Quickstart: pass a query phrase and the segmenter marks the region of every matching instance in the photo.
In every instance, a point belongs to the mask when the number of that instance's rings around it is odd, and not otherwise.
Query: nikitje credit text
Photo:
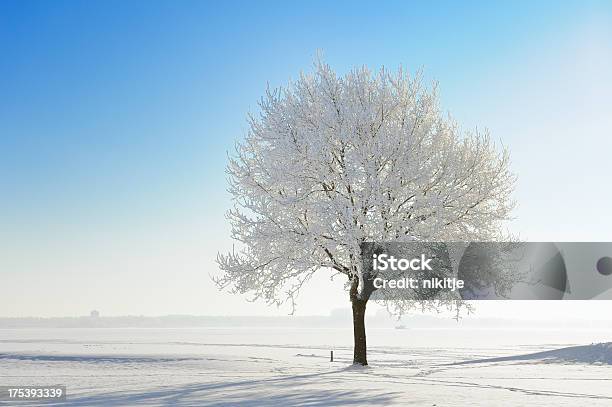
[[[420,288],[427,289],[448,289],[452,291],[464,288],[464,280],[453,278],[444,278],[434,277],[421,280],[414,278],[386,279],[380,277],[376,277],[373,282],[375,288],[408,289],[416,289]],[[410,259],[398,258],[384,254],[374,254],[372,264],[374,271],[384,271],[388,270],[397,271],[405,271],[409,270],[416,271],[432,270],[430,263],[433,259],[427,258],[423,253],[420,257]]]

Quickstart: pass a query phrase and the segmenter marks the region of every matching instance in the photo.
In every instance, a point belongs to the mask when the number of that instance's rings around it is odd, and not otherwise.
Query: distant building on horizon
[[[92,310],[90,313],[90,317],[93,318],[98,318],[100,315],[99,311],[95,310]]]

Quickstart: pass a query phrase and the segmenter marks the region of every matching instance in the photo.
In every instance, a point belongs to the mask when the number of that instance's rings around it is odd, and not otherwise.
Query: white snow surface
[[[612,406],[612,344],[604,342],[612,338],[612,331],[542,331],[454,329],[369,329],[368,336],[370,367],[352,367],[351,329],[239,328],[193,328],[187,329],[0,329],[0,385],[22,386],[63,384],[67,386],[68,400],[60,405],[83,406],[136,406],[145,405],[214,406],[305,405],[309,406],[352,405],[464,406]],[[334,350],[334,363],[329,362],[330,350]]]

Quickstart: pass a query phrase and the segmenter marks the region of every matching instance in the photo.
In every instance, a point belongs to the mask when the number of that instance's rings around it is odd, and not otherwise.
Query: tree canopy
[[[218,285],[277,304],[289,301],[293,304],[301,287],[319,270],[347,275],[353,295],[361,296],[363,275],[360,246],[364,242],[383,241],[406,242],[496,240],[501,237],[501,223],[508,218],[513,205],[510,197],[514,182],[506,149],[498,149],[486,131],[463,131],[453,119],[440,108],[437,85],[425,86],[421,75],[411,76],[400,69],[395,74],[383,69],[374,74],[364,66],[340,77],[325,63],[317,62],[313,73],[303,74],[284,89],[268,89],[260,104],[260,115],[249,117],[249,129],[245,139],[237,144],[227,169],[234,206],[228,213],[232,238],[238,243],[232,252],[218,255],[217,261],[223,273],[216,281]]]

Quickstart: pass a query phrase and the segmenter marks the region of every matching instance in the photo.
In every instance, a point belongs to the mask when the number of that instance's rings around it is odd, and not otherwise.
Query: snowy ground
[[[606,342],[612,340],[612,331],[538,331],[453,329],[435,330],[369,329],[369,368],[351,367],[350,329],[203,329],[0,329],[0,385],[23,385],[66,384],[68,393],[67,405],[87,406],[104,405],[176,405],[191,406],[214,405],[396,405],[435,406],[612,406],[612,346],[590,346],[591,342]],[[329,363],[329,350],[334,348],[336,362]],[[561,349],[578,345],[589,345],[575,348]]]

